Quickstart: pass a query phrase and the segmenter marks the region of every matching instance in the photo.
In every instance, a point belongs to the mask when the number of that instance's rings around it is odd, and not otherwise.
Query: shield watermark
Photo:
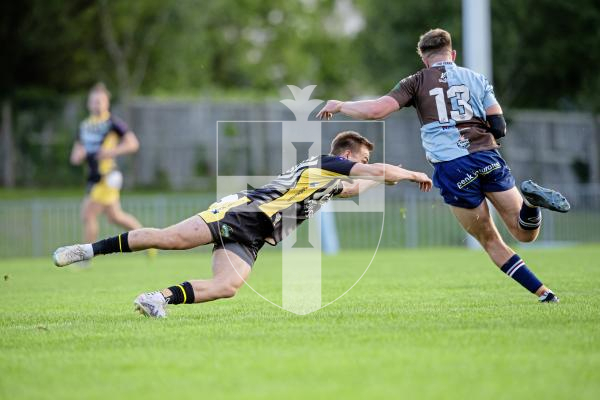
[[[383,230],[385,207],[385,197],[384,184],[373,187],[350,200],[339,200],[333,199],[322,209],[318,211],[321,206],[331,198],[331,194],[325,190],[308,201],[305,209],[308,219],[303,224],[303,229],[299,230],[295,206],[282,210],[282,230],[290,233],[279,245],[282,252],[282,268],[281,305],[264,296],[248,284],[256,293],[271,303],[288,311],[302,315],[316,311],[336,301],[348,292],[366,273],[377,251]],[[281,126],[281,148],[278,155],[273,149],[264,151],[264,157],[281,156],[281,167],[278,173],[285,171],[306,160],[328,153],[330,142],[323,140],[324,135],[331,134],[333,124],[341,125],[350,124],[363,127],[370,123],[370,130],[376,132],[379,158],[377,162],[384,162],[385,126],[383,121],[354,121],[338,122],[309,120],[311,113],[324,101],[309,98],[316,86],[312,85],[301,89],[295,86],[288,86],[295,98],[280,101],[294,113],[295,120],[266,120],[260,121],[234,120],[217,122],[217,198],[225,198],[235,193],[260,187],[276,179],[277,175],[221,174],[219,166],[220,149],[219,143],[223,144],[233,140],[229,130],[231,126],[246,126],[248,135],[257,133],[251,126],[258,124],[276,124]],[[324,213],[367,213],[381,218],[381,228],[378,233],[377,243],[373,249],[373,254],[359,278],[346,290],[335,296],[333,300],[323,304],[322,281],[323,241],[336,233],[335,223]],[[249,147],[262,146],[258,139],[250,138],[247,142]],[[314,184],[309,178],[306,188]],[[262,148],[269,148],[263,140]],[[361,133],[364,129],[354,129]],[[343,240],[341,244],[342,250],[344,246]]]

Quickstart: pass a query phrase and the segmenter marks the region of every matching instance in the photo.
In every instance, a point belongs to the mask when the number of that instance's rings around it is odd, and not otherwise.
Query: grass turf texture
[[[12,259],[0,261],[0,398],[22,399],[191,398],[223,399],[228,398],[408,398],[413,399],[452,398],[529,399],[536,397],[559,399],[596,399],[600,394],[600,268],[600,246],[557,249],[530,249],[519,252],[535,272],[561,296],[561,304],[537,304],[535,298],[494,268],[483,253],[461,249],[437,249],[380,251],[367,275],[343,298],[326,308],[307,316],[296,316],[272,306],[246,287],[232,300],[189,306],[172,306],[167,320],[152,320],[133,313],[132,301],[138,293],[164,287],[187,279],[206,277],[210,270],[208,253],[162,253],[152,263],[143,255],[104,256],[95,260],[90,270],[56,269],[48,259]],[[324,303],[338,296],[360,276],[370,258],[369,252],[352,251],[324,259],[323,278]],[[249,281],[262,293],[280,302],[281,260],[277,252],[263,252]]]

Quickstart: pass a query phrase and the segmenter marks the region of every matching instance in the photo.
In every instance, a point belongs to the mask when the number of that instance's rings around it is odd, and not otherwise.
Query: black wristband
[[[495,139],[499,139],[506,136],[506,123],[504,118],[502,114],[495,115],[487,115],[486,119],[489,125],[490,132],[491,132]]]

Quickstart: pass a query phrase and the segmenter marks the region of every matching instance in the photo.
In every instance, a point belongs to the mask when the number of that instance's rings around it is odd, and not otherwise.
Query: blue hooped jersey
[[[450,61],[437,63],[414,74],[400,81],[388,94],[396,100],[400,107],[412,106],[416,108],[421,124],[422,143],[429,161],[433,163],[452,160],[474,152],[494,149],[499,147],[489,129],[486,119],[486,109],[497,103],[492,86],[484,76],[466,68],[460,67]]]

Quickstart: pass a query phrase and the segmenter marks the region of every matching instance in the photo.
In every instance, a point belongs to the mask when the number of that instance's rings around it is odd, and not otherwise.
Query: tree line
[[[294,0],[282,2],[275,0],[146,0],[142,1],[108,0],[22,0],[18,2],[3,2],[0,13],[3,61],[0,65],[0,93],[4,99],[31,90],[55,94],[80,93],[97,80],[105,81],[123,101],[134,95],[184,96],[227,95],[257,98],[275,96],[285,84],[318,83],[317,95],[327,97],[385,93],[402,77],[421,67],[415,48],[418,36],[431,27],[444,27],[452,33],[461,60],[461,2],[425,0]],[[494,78],[497,94],[510,107],[565,109],[598,109],[600,78],[595,67],[600,60],[600,4],[594,0],[493,0],[492,7]],[[356,32],[347,33],[344,20],[357,15],[364,21]]]

